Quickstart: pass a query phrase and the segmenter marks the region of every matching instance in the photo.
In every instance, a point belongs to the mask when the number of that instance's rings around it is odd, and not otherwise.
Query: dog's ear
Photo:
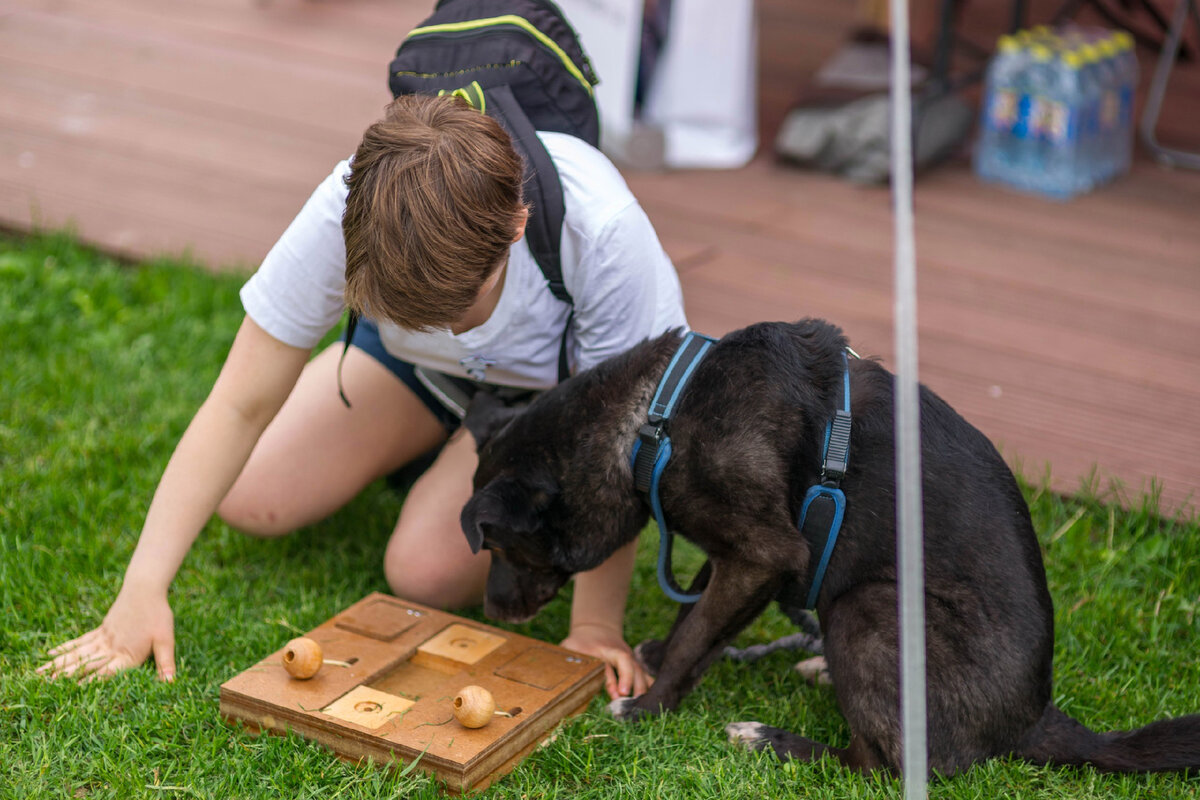
[[[520,409],[510,407],[490,392],[480,391],[475,393],[463,421],[464,425],[476,441],[477,448],[481,449],[492,436],[502,428],[515,416],[520,413]]]
[[[482,549],[485,539],[490,539],[502,546],[507,545],[509,539],[535,533],[541,528],[540,515],[548,508],[558,488],[548,479],[536,481],[510,477],[502,477],[493,480],[475,493],[463,509],[460,520],[465,535],[473,553],[477,553]]]
[[[491,523],[486,522],[481,513],[489,501],[484,493],[480,492],[473,497],[463,509],[460,516],[460,524],[473,554],[478,554],[482,548],[487,531],[486,526]]]

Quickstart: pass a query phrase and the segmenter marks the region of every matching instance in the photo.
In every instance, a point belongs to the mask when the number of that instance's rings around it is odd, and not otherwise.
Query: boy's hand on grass
[[[52,678],[73,677],[82,680],[92,680],[113,675],[123,670],[139,666],[152,654],[155,658],[159,679],[172,682],[175,672],[173,614],[165,597],[154,599],[129,597],[121,593],[99,627],[50,651],[51,659],[36,670]]]
[[[560,643],[564,647],[605,661],[605,688],[610,698],[635,697],[645,693],[654,681],[636,660],[630,647],[625,641],[621,632],[603,625],[592,623],[586,623],[573,626],[568,637]]]

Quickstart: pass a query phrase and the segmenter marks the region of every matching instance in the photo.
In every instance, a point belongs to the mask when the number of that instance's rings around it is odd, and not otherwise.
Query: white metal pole
[[[924,799],[927,795],[927,754],[923,551],[918,366],[916,324],[916,281],[913,207],[912,123],[908,0],[891,0],[891,170],[895,244],[894,265],[895,316],[894,322],[897,374],[895,403],[899,592],[901,682],[900,698],[903,739],[903,769],[906,800]]]

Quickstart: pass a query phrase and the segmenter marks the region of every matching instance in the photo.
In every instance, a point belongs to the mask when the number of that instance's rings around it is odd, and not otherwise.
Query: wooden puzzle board
[[[453,790],[481,789],[512,768],[565,717],[582,710],[603,685],[603,664],[592,657],[383,594],[373,593],[305,635],[321,644],[325,659],[347,662],[349,666],[326,664],[308,681],[291,678],[281,664],[282,647],[220,686],[220,711],[227,720],[244,722],[252,731],[295,732],[353,760],[368,758],[381,764],[419,760],[418,767],[431,772]],[[487,726],[470,730],[454,719],[452,701],[460,689],[472,683],[488,689],[496,699],[496,708],[512,716],[495,716]]]

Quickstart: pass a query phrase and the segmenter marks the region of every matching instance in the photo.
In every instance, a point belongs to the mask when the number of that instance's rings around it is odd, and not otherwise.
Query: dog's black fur
[[[1010,755],[1039,763],[1090,764],[1109,772],[1200,769],[1200,714],[1162,721],[1131,732],[1094,733],[1061,712],[1051,702],[1053,612],[1039,547],[1029,513],[1014,477],[991,443],[930,390],[921,388],[929,768],[946,776],[989,757]],[[670,528],[701,547],[709,559],[693,583],[704,592],[695,606],[684,606],[665,641],[644,643],[638,654],[658,678],[647,694],[613,703],[614,714],[632,719],[674,709],[726,644],[787,587],[806,594],[817,543],[803,539],[796,524],[804,493],[818,478],[824,427],[840,399],[845,339],[838,327],[807,319],[795,324],[761,323],[725,336],[696,369],[669,424],[674,455],[659,484],[662,503]],[[515,621],[530,618],[573,574],[591,569],[637,536],[649,518],[646,506],[634,488],[629,456],[657,384],[681,338],[669,332],[558,385],[519,414],[482,399],[466,419],[481,448],[474,495],[461,516],[471,548],[492,550],[485,611],[494,618]],[[829,752],[856,769],[901,769],[892,375],[872,360],[850,360],[853,423],[844,524],[817,602],[826,654],[837,697],[852,734],[848,748],[837,749],[755,722],[729,725],[730,736],[788,757],[811,759]]]

